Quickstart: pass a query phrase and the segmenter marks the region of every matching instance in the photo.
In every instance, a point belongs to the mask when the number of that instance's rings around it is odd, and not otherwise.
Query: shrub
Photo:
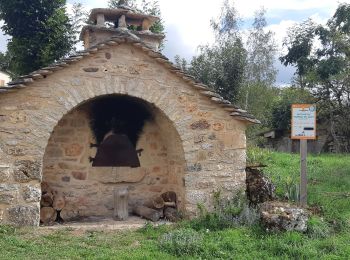
[[[329,236],[330,236],[331,229],[330,228],[328,224],[320,218],[318,217],[311,217],[308,222],[308,226],[307,233],[309,237],[314,238],[325,238]]]
[[[248,202],[244,191],[242,191],[229,198],[223,198],[220,191],[213,193],[213,203],[214,207],[213,211],[209,211],[202,205],[197,205],[200,213],[199,217],[191,221],[186,223],[184,226],[190,227],[196,230],[221,230],[234,227],[241,226],[248,226],[255,225],[258,221],[260,216],[257,210],[248,206]]]
[[[186,228],[180,228],[182,229],[175,230],[167,233],[160,237],[159,246],[164,250],[173,255],[178,256],[186,256],[195,255],[201,252],[201,245],[203,241],[203,235],[192,229]]]
[[[267,149],[263,149],[256,146],[249,146],[247,150],[247,165],[258,165],[262,164],[263,165],[268,163],[268,162],[271,158],[271,151]]]

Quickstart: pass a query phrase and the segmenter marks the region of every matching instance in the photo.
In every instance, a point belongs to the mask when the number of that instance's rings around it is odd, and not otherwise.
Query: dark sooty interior
[[[96,99],[91,106],[91,126],[97,142],[99,145],[103,140],[106,134],[112,130],[115,134],[126,134],[134,146],[135,148],[139,137],[142,132],[144,124],[148,120],[152,120],[152,114],[148,105],[141,100],[136,98],[125,96],[114,96],[109,96]]]

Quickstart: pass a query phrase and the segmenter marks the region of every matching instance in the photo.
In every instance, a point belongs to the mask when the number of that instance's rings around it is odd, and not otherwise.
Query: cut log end
[[[46,224],[51,224],[55,221],[57,217],[57,213],[55,209],[51,207],[42,207],[40,211],[40,219],[41,223]]]
[[[154,222],[158,221],[160,219],[161,215],[162,214],[158,211],[144,206],[136,206],[134,209],[134,213],[138,215]]]
[[[180,212],[176,209],[171,207],[166,207],[164,211],[164,215],[165,219],[166,219],[172,222],[176,222],[180,220],[181,218]]]

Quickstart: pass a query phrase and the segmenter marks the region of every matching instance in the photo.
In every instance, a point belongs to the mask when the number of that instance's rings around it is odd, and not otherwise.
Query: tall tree
[[[69,18],[70,18],[71,30],[71,34],[73,34],[75,43],[78,43],[79,41],[79,37],[82,27],[87,23],[88,19],[88,13],[84,8],[84,6],[80,3],[74,3],[72,7],[72,13]]]
[[[0,0],[0,19],[4,19],[4,24],[2,28],[6,33],[12,37],[8,44],[8,51],[11,57],[9,68],[15,75],[26,74],[34,70],[47,65],[64,56],[70,51],[75,41],[70,33],[71,27],[65,8],[65,0],[33,0],[29,1],[17,0]]]
[[[247,46],[247,63],[245,69],[245,82],[239,94],[239,104],[258,118],[262,123],[260,127],[255,127],[257,131],[261,131],[261,128],[270,127],[271,123],[271,115],[275,97],[277,96],[278,91],[274,87],[277,71],[275,68],[274,63],[276,61],[277,51],[277,47],[275,43],[273,32],[266,30],[267,23],[265,16],[266,11],[263,8],[255,12],[255,16],[254,21],[248,35],[246,46]]]
[[[301,87],[308,87],[317,99],[320,106],[321,112],[324,116],[324,120],[329,119],[330,130],[338,151],[350,151],[350,144],[344,145],[344,138],[350,140],[350,34],[350,4],[340,4],[332,18],[328,20],[327,25],[316,25],[309,21],[303,23],[290,30],[290,34],[285,43],[288,48],[288,53],[280,58],[285,65],[294,65],[297,69],[297,77],[302,78]]]
[[[122,5],[129,6],[131,8],[136,8],[136,0],[109,0],[108,5],[109,8],[117,8]]]
[[[181,58],[180,55],[176,55],[174,58],[175,65],[183,71],[186,72],[188,72],[188,63],[186,59],[185,58]]]
[[[193,58],[189,71],[192,75],[218,92],[224,97],[231,101],[237,100],[239,92],[242,86],[244,77],[244,69],[246,62],[246,51],[244,47],[241,35],[239,30],[239,26],[241,21],[235,8],[228,0],[226,0],[223,5],[219,18],[211,22],[215,34],[216,40],[215,44],[212,46],[201,46],[199,55]]]
[[[277,46],[274,39],[274,33],[271,31],[266,31],[267,22],[265,17],[266,11],[262,8],[256,12],[253,24],[248,36],[247,45],[248,57],[246,71],[246,77],[247,81],[252,83],[266,86],[270,86],[274,84],[276,79],[277,70],[275,68],[274,63],[276,59],[277,51]]]

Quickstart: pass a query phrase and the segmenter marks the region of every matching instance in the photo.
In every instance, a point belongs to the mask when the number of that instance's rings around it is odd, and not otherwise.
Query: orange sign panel
[[[292,139],[307,140],[312,140],[316,139],[316,105],[312,104],[293,104],[292,107],[292,122],[291,137]]]

